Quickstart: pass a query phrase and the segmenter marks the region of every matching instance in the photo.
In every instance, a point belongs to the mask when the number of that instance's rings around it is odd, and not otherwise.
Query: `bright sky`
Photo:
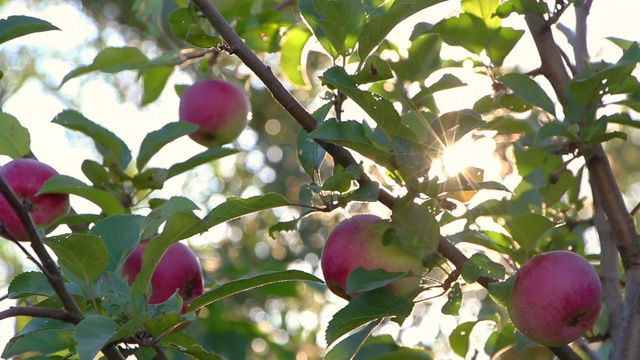
[[[191,82],[185,74],[179,73],[171,79],[160,100],[140,110],[134,102],[120,102],[114,91],[97,76],[86,75],[85,79],[92,78],[80,89],[80,80],[71,80],[59,91],[70,96],[81,91],[80,110],[87,118],[103,124],[122,138],[135,151],[145,134],[177,119],[178,98],[173,91],[173,84]],[[88,142],[80,142],[81,146],[72,148],[62,127],[50,123],[54,116],[68,106],[42,89],[38,82],[31,81],[5,103],[3,111],[16,116],[31,133],[33,151],[43,161],[52,165],[61,173],[84,179],[79,167],[83,160],[94,157],[92,151],[87,150]],[[0,11],[0,19],[12,15],[29,15],[44,19],[59,27],[63,31],[40,33],[21,38],[2,45],[2,51],[11,52],[17,45],[24,44],[67,52],[79,52],[86,63],[90,63],[95,55],[91,50],[77,48],[85,39],[98,36],[91,23],[72,6],[61,2],[42,11],[32,11],[20,1],[9,1]],[[640,12],[640,1],[630,0],[605,1],[595,0],[589,20],[590,51],[593,56],[611,61],[618,59],[622,51],[603,38],[609,36],[640,41],[640,30],[637,17]],[[443,112],[471,106],[480,94],[491,91],[486,81],[472,81],[473,76],[461,73],[463,80],[469,82],[469,87],[439,93],[437,100]],[[150,165],[165,166],[185,159],[187,154],[194,154],[204,149],[184,138],[175,142],[155,158]],[[538,59],[532,52],[535,48],[529,35],[525,34],[513,54],[506,59],[506,66],[516,65],[522,68],[532,69],[538,66]],[[55,58],[49,58],[40,62],[42,69],[51,75],[51,85],[57,85],[65,74],[72,70],[73,65]],[[458,2],[450,1],[415,16],[412,20],[433,22],[457,9]],[[410,345],[418,342],[431,327],[418,323],[415,331],[406,333],[403,340]],[[170,194],[179,193],[184,178],[177,178],[167,184],[166,191]],[[9,320],[5,320],[0,327],[4,332],[0,337],[0,344],[7,342],[11,335]],[[508,26],[524,28],[522,18],[512,17],[503,22]],[[116,33],[109,38],[109,46],[121,46],[125,43]],[[569,9],[563,18],[564,23],[572,27],[573,12]],[[409,35],[411,27],[404,29],[396,29],[396,36]],[[447,317],[440,319],[445,329],[452,329]],[[452,56],[459,56],[460,52],[453,47],[448,53]],[[76,199],[74,206],[90,206]],[[485,152],[491,157],[492,148],[485,145]],[[3,308],[11,304],[4,300],[0,305]],[[472,161],[477,165],[481,155]],[[0,157],[0,163],[7,162],[6,158]],[[251,136],[246,134],[248,143],[252,141]],[[462,167],[469,164],[457,164]]]

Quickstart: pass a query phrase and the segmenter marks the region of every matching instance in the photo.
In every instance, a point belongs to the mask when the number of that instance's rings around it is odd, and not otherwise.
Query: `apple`
[[[422,260],[412,254],[405,251],[397,241],[387,244],[383,244],[383,234],[375,229],[374,224],[382,219],[378,216],[370,214],[360,214],[341,221],[332,231],[328,237],[324,246],[321,257],[321,266],[325,281],[329,289],[335,294],[347,300],[358,294],[347,294],[346,289],[347,277],[352,270],[359,267],[369,270],[380,268],[389,272],[411,272],[411,275],[396,280],[386,286],[393,291],[396,296],[403,297],[414,293],[420,286],[423,269]]]
[[[0,173],[17,196],[28,209],[35,224],[40,225],[48,224],[61,215],[68,213],[70,206],[68,194],[46,194],[36,195],[44,183],[50,178],[59,174],[56,170],[44,163],[33,159],[24,158],[13,160],[0,167]],[[0,194],[0,223],[15,239],[22,241],[29,241],[26,231],[17,215],[5,197]]]
[[[569,251],[559,250],[544,253],[533,257],[524,263],[517,272],[516,279],[507,304],[508,313],[514,325],[524,335],[545,346],[561,346],[572,342],[593,326],[599,315],[602,303],[602,287],[597,271],[584,257]]]
[[[207,147],[220,146],[229,143],[237,138],[248,124],[248,115],[250,111],[250,104],[244,91],[239,87],[227,81],[215,79],[208,79],[195,82],[184,90],[180,98],[179,109],[180,120],[189,122],[199,125],[199,129],[189,135],[197,143]]]
[[[152,292],[148,302],[151,304],[158,304],[167,301],[171,296],[177,292],[183,300],[182,314],[186,313],[189,301],[200,295],[204,292],[204,286],[202,269],[199,261],[195,253],[186,245],[177,241],[169,247],[158,263],[152,275],[151,282]],[[144,249],[148,246],[148,241],[143,241],[132,251],[123,264],[121,275],[126,278],[129,285],[133,284],[142,266],[142,257]]]

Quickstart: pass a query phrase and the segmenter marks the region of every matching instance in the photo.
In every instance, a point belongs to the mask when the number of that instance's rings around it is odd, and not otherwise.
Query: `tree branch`
[[[0,312],[0,321],[8,318],[20,316],[39,317],[55,319],[70,323],[76,323],[74,319],[63,309],[49,308],[40,307],[24,306],[16,306]]]
[[[247,47],[239,36],[226,20],[208,0],[192,0],[215,29],[221,36],[234,53],[264,84],[278,103],[308,132],[313,131],[318,124],[311,115],[289,92],[265,64]],[[437,250],[440,254],[450,261],[459,269],[469,260],[459,249],[445,238],[441,236]],[[345,167],[357,163],[352,155],[344,148],[324,141],[316,140],[334,159],[338,163]],[[579,360],[579,356],[568,346],[551,349],[561,359]],[[392,210],[397,199],[381,188],[377,200]],[[481,278],[478,283],[486,287],[493,279]],[[357,182],[364,184],[372,180],[364,176]],[[543,65],[543,72],[546,68],[555,69],[551,64]],[[558,59],[562,65],[562,58]],[[550,29],[546,26],[549,33]]]

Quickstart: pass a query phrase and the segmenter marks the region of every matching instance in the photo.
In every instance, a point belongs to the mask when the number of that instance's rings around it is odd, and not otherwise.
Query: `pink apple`
[[[400,244],[394,241],[387,245],[383,244],[383,235],[374,228],[373,223],[381,220],[378,216],[369,214],[361,214],[342,221],[335,227],[327,239],[321,257],[321,266],[326,284],[333,293],[348,300],[357,294],[347,294],[346,289],[347,278],[350,272],[359,266],[369,270],[380,268],[390,272],[404,272],[409,271],[413,274],[391,282],[388,286],[397,296],[403,297],[414,293],[420,286],[423,268],[421,259],[403,250]]]
[[[151,304],[158,304],[164,302],[177,292],[183,300],[182,314],[186,313],[188,303],[192,299],[202,294],[204,290],[203,275],[199,260],[193,251],[185,244],[178,242],[170,246],[159,261],[151,279],[152,292],[148,302]],[[122,276],[127,278],[128,283],[131,285],[140,271],[142,266],[142,254],[149,241],[144,241],[139,244],[131,253],[125,261],[122,270]]]
[[[179,107],[179,114],[180,120],[189,122],[199,125],[199,129],[189,136],[196,142],[207,147],[220,146],[229,143],[237,138],[247,125],[250,108],[250,104],[244,91],[239,87],[227,81],[212,79],[198,81],[185,89],[181,96]]]
[[[0,173],[18,197],[28,209],[36,225],[45,225],[50,223],[58,217],[69,212],[69,194],[48,194],[36,195],[44,183],[50,178],[59,173],[50,166],[37,160],[26,159],[15,159],[0,167]],[[28,237],[24,228],[17,215],[4,196],[0,195],[0,223],[17,239],[21,241],[28,241]]]
[[[602,286],[597,271],[584,257],[569,251],[560,250],[545,253],[533,257],[524,263],[518,272],[508,303],[508,313],[516,328],[530,339],[547,346],[562,346],[575,340],[592,327],[599,315],[602,302]]]

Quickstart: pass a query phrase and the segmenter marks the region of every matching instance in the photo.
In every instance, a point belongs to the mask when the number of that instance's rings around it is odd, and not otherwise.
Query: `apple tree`
[[[0,312],[0,320],[15,319],[16,332],[4,347],[2,357],[74,358],[325,359],[372,359],[491,358],[630,359],[640,352],[640,243],[634,223],[637,210],[638,134],[640,46],[630,39],[608,38],[616,57],[590,56],[587,26],[593,1],[477,0],[311,0],[217,1],[201,0],[69,1],[96,31],[75,53],[20,44],[27,39],[69,31],[70,18],[46,20],[27,12],[0,18],[0,44],[11,52],[1,53],[0,174],[0,231],[5,261],[15,263],[3,300],[14,304]],[[65,105],[45,125],[64,129],[65,138],[47,138],[49,149],[65,141],[90,151],[71,171],[37,175],[39,169],[54,169],[77,155],[38,153],[26,119],[7,109],[31,80]],[[117,111],[94,112],[84,103],[105,101],[105,96],[86,90],[95,78],[109,85],[121,104],[134,105],[139,115],[165,104],[149,123],[126,118],[126,131],[115,131],[121,120]],[[16,173],[14,163],[32,163],[31,169]],[[66,2],[45,1],[36,6],[43,10]],[[140,128],[144,128],[138,140],[124,140]],[[612,21],[624,8],[606,10]]]

